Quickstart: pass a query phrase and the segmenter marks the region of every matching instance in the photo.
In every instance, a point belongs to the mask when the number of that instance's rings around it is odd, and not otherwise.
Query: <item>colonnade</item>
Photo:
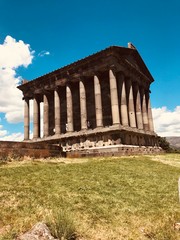
[[[128,127],[146,131],[154,132],[152,114],[149,94],[140,85],[139,87],[137,82],[129,81],[127,85],[127,81],[122,73],[120,77],[110,69],[108,72],[109,84],[109,88],[110,96],[105,96],[110,98],[111,113],[112,125]],[[51,136],[52,129],[50,129],[50,125],[51,121],[54,121],[54,125],[53,130],[55,135],[59,136],[61,133],[61,101],[60,92],[58,89],[51,90],[51,96],[52,100],[50,102],[46,93],[41,96],[43,103],[43,138]],[[104,127],[103,124],[102,88],[103,80],[98,75],[94,75],[93,80],[94,92],[93,90],[94,105],[94,109],[96,121],[96,128],[100,128]],[[87,85],[84,80],[80,80],[78,85],[80,112],[74,114],[80,114],[80,130],[85,130],[89,128],[88,123],[89,125],[87,110],[87,103],[88,99],[87,92]],[[71,82],[65,86],[66,108],[66,132],[70,133],[74,131],[74,122],[73,95],[71,86]],[[35,94],[33,101],[33,139],[40,138],[40,102]],[[29,140],[30,108],[29,99],[25,97],[24,100],[24,139]],[[53,112],[53,120],[50,118]]]

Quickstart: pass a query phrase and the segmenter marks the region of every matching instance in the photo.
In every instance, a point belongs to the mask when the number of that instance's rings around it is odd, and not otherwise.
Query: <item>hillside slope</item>
[[[180,149],[180,137],[166,137],[166,140],[171,144],[169,145],[175,148]]]

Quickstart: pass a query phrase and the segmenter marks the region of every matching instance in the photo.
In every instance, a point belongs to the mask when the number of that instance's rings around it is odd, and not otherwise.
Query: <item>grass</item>
[[[168,154],[158,156],[118,157],[110,158],[85,159],[79,163],[74,160],[54,159],[46,162],[38,161],[13,162],[0,166],[0,240],[9,240],[28,230],[38,221],[42,221],[49,224],[52,231],[60,228],[61,219],[71,227],[65,227],[72,229],[78,233],[79,239],[86,240],[97,240],[130,239],[134,240],[139,239],[171,240],[180,239],[180,232],[174,229],[174,224],[180,221],[180,204],[178,201],[178,189],[177,184],[180,173],[180,155]],[[61,214],[61,218],[56,214],[65,212],[65,215]]]
[[[50,217],[49,215],[49,221],[47,222],[47,226],[48,226],[52,235],[57,238],[60,239],[65,240],[63,239],[72,240],[77,239],[77,236],[75,224],[73,218],[70,213],[66,212],[66,210],[61,210],[57,209]]]

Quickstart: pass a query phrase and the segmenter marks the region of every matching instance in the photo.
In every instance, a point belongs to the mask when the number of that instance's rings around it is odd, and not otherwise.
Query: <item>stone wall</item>
[[[61,152],[59,146],[55,145],[51,145],[46,143],[32,143],[18,142],[4,141],[0,141],[0,159],[7,158],[5,157],[10,157],[14,158],[27,156],[35,158],[44,158],[56,156],[61,156]]]
[[[98,147],[95,146],[90,148],[82,148],[74,149],[70,148],[67,152],[62,152],[61,148],[59,146],[45,143],[34,143],[16,142],[4,141],[0,141],[0,161],[2,158],[2,160],[8,157],[17,158],[27,156],[34,158],[60,157],[64,156],[71,157],[83,157],[106,156],[114,156],[133,155],[154,154],[158,154],[163,152],[163,151],[160,147],[154,146],[155,147],[149,146],[141,146],[123,145],[118,142],[114,145],[104,146],[103,145]]]

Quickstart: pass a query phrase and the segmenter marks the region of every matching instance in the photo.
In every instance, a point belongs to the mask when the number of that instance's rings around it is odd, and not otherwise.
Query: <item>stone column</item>
[[[137,125],[138,129],[143,129],[143,124],[142,115],[141,102],[139,90],[137,91],[136,106],[136,111]]]
[[[60,98],[58,93],[56,89],[54,92],[54,98],[55,112],[54,111],[55,117],[55,133],[56,135],[60,134],[61,131],[60,126]]]
[[[148,103],[148,116],[149,126],[149,130],[152,132],[154,132],[154,127],[152,113],[151,105],[150,101],[150,97],[149,96]]]
[[[94,85],[95,99],[95,103],[96,119],[96,127],[101,127],[103,126],[102,111],[102,105],[101,94],[101,90],[99,80],[97,76],[94,76]]]
[[[145,131],[149,130],[148,117],[147,113],[146,98],[144,93],[143,97],[142,108],[143,123],[143,128]]]
[[[79,83],[80,100],[80,105],[81,121],[81,127],[82,131],[83,129],[87,129],[87,116],[86,101],[86,95],[84,83],[81,80]]]
[[[135,113],[134,105],[133,90],[131,85],[129,95],[129,115],[130,127],[136,128],[136,124]]]
[[[72,95],[71,88],[68,86],[66,86],[66,90],[67,106],[67,122],[66,131],[68,132],[72,132],[74,131],[73,122],[73,108]]]
[[[30,119],[29,108],[29,100],[30,99],[26,98],[24,100],[24,140],[29,140],[29,123]]]
[[[127,107],[126,94],[125,83],[124,80],[122,85],[121,100],[121,118],[122,124],[123,126],[127,126],[129,125],[128,122],[128,114]]]
[[[118,124],[120,124],[119,109],[118,96],[117,89],[117,85],[116,78],[112,70],[109,70],[109,75],[110,89],[111,103],[112,117],[112,121],[113,125]]]
[[[47,95],[44,94],[43,99],[44,104],[43,119],[43,125],[44,137],[48,137],[49,135],[49,103]]]
[[[37,98],[35,97],[34,96],[33,105],[33,138],[36,139],[39,137],[40,137],[40,106]]]

